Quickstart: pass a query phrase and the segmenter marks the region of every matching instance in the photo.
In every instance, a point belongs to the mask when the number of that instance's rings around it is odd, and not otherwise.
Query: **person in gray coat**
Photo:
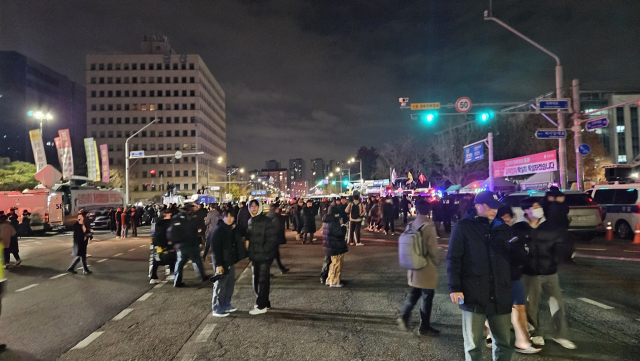
[[[435,291],[438,284],[438,271],[437,267],[440,262],[436,231],[434,224],[428,217],[431,209],[430,203],[423,199],[418,199],[415,205],[418,214],[411,225],[413,230],[418,230],[422,225],[421,232],[421,239],[423,243],[424,256],[427,260],[427,265],[419,270],[407,270],[408,284],[411,288],[404,303],[398,323],[401,330],[405,331],[409,330],[409,321],[412,310],[418,301],[422,296],[422,303],[420,309],[420,317],[421,319],[419,331],[420,335],[427,336],[433,336],[438,335],[440,331],[430,326],[430,319]]]

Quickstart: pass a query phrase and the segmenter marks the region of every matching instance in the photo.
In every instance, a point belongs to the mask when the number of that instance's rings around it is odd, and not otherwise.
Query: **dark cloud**
[[[143,34],[168,35],[177,53],[200,53],[225,90],[227,97],[228,149],[230,162],[250,168],[262,168],[266,159],[311,158],[342,159],[352,156],[360,145],[375,146],[408,133],[420,139],[435,131],[412,123],[408,111],[399,112],[397,98],[407,95],[414,102],[428,101],[453,102],[460,96],[470,96],[474,102],[525,100],[554,89],[554,63],[552,59],[493,22],[484,21],[482,15],[489,1],[392,0],[186,1],[121,1],[95,2],[64,0],[48,1],[4,0],[0,14],[0,42],[2,49],[20,51],[80,82],[84,82],[84,58],[87,53],[136,52]],[[604,3],[598,0],[494,0],[494,14],[561,57],[565,70],[565,83],[580,77],[583,88],[614,90],[640,85],[640,69],[636,65],[640,50],[636,45],[640,27],[640,8],[635,0],[620,0]],[[446,124],[448,118],[440,117],[439,124]]]

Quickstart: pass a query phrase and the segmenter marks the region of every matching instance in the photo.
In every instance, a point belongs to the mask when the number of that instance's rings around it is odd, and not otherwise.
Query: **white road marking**
[[[86,347],[99,337],[100,335],[104,333],[105,332],[100,331],[96,331],[91,334],[71,349],[72,350],[77,349],[81,349]]]
[[[194,361],[196,357],[197,356],[193,355],[187,354],[186,356],[185,354],[181,360],[182,361]]]
[[[167,283],[166,279],[165,281],[162,281],[153,288],[156,289],[160,288],[165,284]]]
[[[131,312],[134,310],[130,308],[126,309],[125,309],[122,311],[111,320],[116,321],[121,320]]]
[[[580,253],[576,253],[576,257],[585,258],[599,259],[610,260],[625,261],[640,262],[640,258],[633,258],[615,257],[605,256],[589,255]]]
[[[96,262],[99,263],[104,262],[108,260],[107,258],[103,259],[102,259]]]
[[[146,247],[148,245],[141,245],[140,248]]]
[[[39,244],[42,244],[42,242],[37,241],[33,243]]]
[[[148,299],[153,293],[151,292],[147,292],[149,293],[146,293],[137,300],[138,301],[144,301]]]
[[[196,339],[195,342],[206,342],[208,338],[213,331],[216,325],[217,324],[207,324],[200,333]]]
[[[82,267],[78,267],[77,270],[79,270],[84,269]],[[87,265],[87,267],[91,267],[91,265]]]
[[[627,250],[623,250],[623,252],[636,253],[640,253],[640,251]]]
[[[112,257],[117,257],[123,255],[123,253],[119,253],[115,255]]]
[[[606,249],[602,249],[586,248],[575,248],[578,250],[595,251],[606,251]]]
[[[37,286],[39,284],[31,284],[31,285],[24,287],[15,291],[16,292],[21,292],[26,290]]]
[[[587,298],[577,298],[580,300],[584,302],[607,310],[614,309],[614,307],[609,306]]]
[[[134,249],[130,249],[129,252],[131,252],[137,249],[135,249],[134,247]]]
[[[68,274],[69,273],[63,273],[49,278],[51,279],[51,280],[59,278],[64,276]]]

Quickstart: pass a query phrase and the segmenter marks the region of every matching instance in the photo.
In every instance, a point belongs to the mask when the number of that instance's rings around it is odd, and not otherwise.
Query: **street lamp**
[[[130,195],[129,188],[129,167],[130,169],[129,162],[130,156],[128,143],[130,139],[134,137],[143,130],[150,126],[159,119],[155,116],[154,119],[147,124],[136,132],[131,135],[125,142],[125,191],[126,189],[125,196],[125,205],[129,204],[129,193]],[[173,172],[175,175],[175,170]]]
[[[359,163],[360,169],[360,188],[362,192],[363,187],[363,183],[362,164],[362,160],[357,160],[354,158],[352,158],[347,162],[348,164],[357,163],[355,162]]]
[[[46,114],[41,111],[35,111],[35,112],[31,110],[32,111],[27,112],[27,116],[31,116],[40,121],[40,125],[39,130],[42,137],[43,120],[48,120],[48,121],[53,119],[53,117],[48,111]]]

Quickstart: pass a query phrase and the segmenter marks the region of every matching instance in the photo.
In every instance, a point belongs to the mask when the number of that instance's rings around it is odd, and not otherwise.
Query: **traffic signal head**
[[[423,121],[429,123],[433,122],[436,118],[437,116],[437,112],[433,111],[423,114],[422,117]]]
[[[156,170],[154,169],[153,168],[150,172],[151,175],[155,175],[156,174]]]
[[[344,181],[343,179],[343,183],[346,187],[349,183],[349,181],[345,179]]]
[[[481,112],[478,116],[478,120],[479,120],[482,122],[486,122],[494,118],[494,112],[492,111],[483,111],[485,112]]]
[[[336,184],[335,180],[330,183],[333,185],[335,185]]]

